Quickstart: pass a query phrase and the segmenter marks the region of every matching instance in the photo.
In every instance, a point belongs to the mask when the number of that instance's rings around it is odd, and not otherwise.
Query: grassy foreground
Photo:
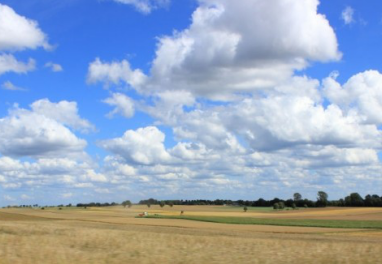
[[[233,217],[202,216],[179,216],[157,215],[150,215],[145,218],[177,219],[190,220],[208,222],[230,224],[257,225],[267,225],[288,226],[311,227],[338,228],[344,228],[367,229],[382,229],[382,221],[366,221],[344,220],[329,220],[307,219],[271,219],[255,218]]]

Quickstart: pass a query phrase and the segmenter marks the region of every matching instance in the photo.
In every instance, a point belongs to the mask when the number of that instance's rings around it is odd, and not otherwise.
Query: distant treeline
[[[151,205],[158,205],[162,204],[175,205],[229,205],[240,206],[263,207],[273,206],[278,203],[283,203],[287,207],[315,207],[336,206],[365,207],[382,207],[382,196],[375,195],[366,195],[364,199],[363,197],[357,193],[353,193],[343,199],[335,200],[328,200],[328,195],[324,192],[318,192],[317,199],[318,200],[314,201],[307,199],[302,199],[302,197],[299,193],[295,193],[292,199],[282,200],[284,199],[275,198],[271,200],[266,200],[261,198],[257,200],[227,200],[223,199],[209,200],[200,199],[196,200],[157,200],[152,198],[145,200],[141,200],[138,204]]]
[[[208,200],[203,199],[191,200],[159,200],[151,198],[146,200],[139,201],[139,204],[144,205],[159,205],[162,207],[166,205],[170,206],[179,205],[229,205],[234,206],[257,207],[275,207],[276,203],[283,207],[316,207],[335,206],[358,207],[382,207],[382,197],[375,194],[371,195],[366,195],[364,198],[357,193],[352,193],[344,198],[337,200],[329,200],[328,196],[325,192],[321,191],[317,193],[317,200],[313,201],[308,199],[303,199],[300,193],[296,193],[293,195],[293,199],[287,199],[287,200],[276,198],[270,200],[266,200],[261,198],[257,200],[228,200],[224,199]],[[119,204],[115,202],[109,203],[89,202],[91,203],[78,203],[76,207],[104,207],[120,205],[131,207],[133,205],[129,199]],[[9,208],[14,207],[21,208],[42,207],[37,204],[30,205],[6,206]],[[63,205],[61,204],[56,207],[71,207],[73,204]],[[48,208],[53,206],[44,206]]]
[[[92,202],[90,203],[79,203],[75,206],[80,207],[102,207],[115,206],[120,204],[114,202],[110,203],[104,203]]]

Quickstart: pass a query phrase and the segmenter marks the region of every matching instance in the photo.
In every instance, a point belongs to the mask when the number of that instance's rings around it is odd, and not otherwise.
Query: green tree
[[[248,208],[246,206],[243,208],[244,212],[247,212]]]
[[[162,208],[165,206],[165,202],[161,201],[159,205],[160,205],[161,209]]]
[[[364,202],[365,205],[368,206],[382,206],[382,202],[381,197],[378,197],[380,196],[373,194],[375,195],[366,195]]]
[[[348,201],[348,203],[350,203],[345,205],[354,206],[362,206],[364,205],[364,201],[362,197],[357,193],[351,193],[349,197],[344,198]],[[347,198],[348,198],[347,200],[346,198]]]
[[[273,209],[276,210],[280,209],[279,203],[275,203],[273,206]]]
[[[125,200],[127,201],[123,201],[122,204],[124,207],[128,206],[129,208],[133,205],[132,204],[130,200]]]
[[[301,200],[302,200],[302,195],[299,193],[294,193],[293,197],[295,202],[297,202]]]
[[[328,195],[327,193],[323,191],[319,191],[317,195],[317,206],[320,207],[326,207],[328,203]]]

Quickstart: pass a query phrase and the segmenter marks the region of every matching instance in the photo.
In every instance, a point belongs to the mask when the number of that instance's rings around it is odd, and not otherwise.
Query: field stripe
[[[255,218],[233,217],[219,217],[197,216],[179,216],[157,215],[151,215],[146,217],[147,218],[172,219],[178,219],[208,222],[228,224],[256,225],[265,225],[286,226],[309,227],[337,228],[358,229],[382,229],[382,221],[366,221],[344,220],[336,220],[302,219],[275,219]]]

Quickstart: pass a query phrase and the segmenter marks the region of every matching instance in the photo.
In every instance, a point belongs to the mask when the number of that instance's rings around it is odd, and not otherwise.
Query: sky
[[[119,202],[129,199],[135,202],[152,197],[159,199],[271,199],[275,197],[288,199],[297,191],[305,198],[315,199],[318,191],[326,191],[331,199],[339,199],[353,192],[382,195],[382,59],[382,2],[375,0],[300,0],[65,0],[0,0],[0,206],[30,204],[48,205],[87,202]]]

